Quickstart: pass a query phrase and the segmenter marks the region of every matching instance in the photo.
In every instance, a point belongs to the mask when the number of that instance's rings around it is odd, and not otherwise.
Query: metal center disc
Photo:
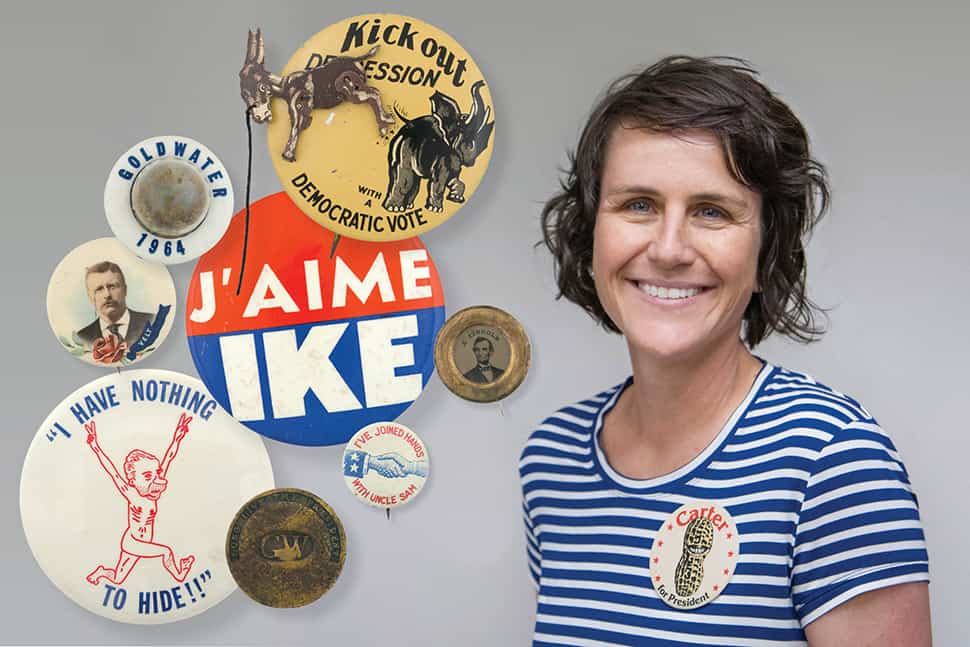
[[[131,192],[131,208],[138,222],[149,231],[157,236],[165,238],[179,238],[195,230],[205,219],[209,204],[209,195],[205,179],[195,166],[184,161],[173,159],[159,159],[149,164],[135,177]]]

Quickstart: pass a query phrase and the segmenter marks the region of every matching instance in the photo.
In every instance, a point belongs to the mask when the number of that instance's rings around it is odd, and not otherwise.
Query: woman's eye
[[[632,201],[628,203],[626,208],[633,211],[640,212],[644,212],[650,210],[650,205],[648,201],[642,199],[638,199]]]
[[[728,219],[727,214],[722,210],[715,207],[701,207],[699,213],[704,219],[713,220],[721,220]]]

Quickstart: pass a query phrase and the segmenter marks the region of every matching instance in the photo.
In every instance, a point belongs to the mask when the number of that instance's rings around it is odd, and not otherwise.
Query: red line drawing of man
[[[121,538],[119,559],[113,569],[100,565],[85,578],[90,583],[98,586],[103,579],[120,586],[141,558],[162,558],[162,564],[177,582],[184,582],[196,558],[191,554],[177,561],[171,547],[153,541],[158,499],[167,487],[166,473],[188,431],[192,417],[182,413],[176,426],[172,440],[161,461],[154,455],[141,449],[134,449],[128,453],[123,464],[124,478],[99,445],[94,421],[84,425],[87,435],[87,442],[118,490],[128,503],[128,524]]]

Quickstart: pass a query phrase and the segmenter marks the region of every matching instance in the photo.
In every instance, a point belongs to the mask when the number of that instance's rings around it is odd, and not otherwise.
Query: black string
[[[247,173],[245,197],[245,223],[243,247],[238,282],[236,292],[237,297],[240,294],[242,285],[247,253],[250,222],[250,197],[252,166],[252,134],[250,118],[250,110],[248,107],[245,112],[245,118],[248,137],[248,150]]]

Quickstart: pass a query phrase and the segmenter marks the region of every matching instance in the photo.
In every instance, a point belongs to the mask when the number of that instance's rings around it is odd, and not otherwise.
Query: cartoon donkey
[[[311,110],[334,108],[345,100],[355,103],[367,103],[373,109],[381,135],[385,135],[388,127],[394,123],[394,117],[384,110],[379,91],[368,85],[361,61],[375,55],[378,50],[377,45],[359,57],[338,56],[314,66],[280,77],[268,72],[264,66],[265,50],[261,30],[249,31],[246,59],[239,74],[241,97],[257,123],[271,122],[270,97],[281,97],[286,101],[291,125],[290,135],[282,153],[284,159],[294,161],[299,134],[311,124]],[[315,54],[310,61],[321,58]]]
[[[473,102],[469,114],[462,114],[457,101],[437,90],[431,97],[432,114],[409,120],[398,112],[398,117],[405,123],[391,141],[388,152],[389,183],[383,207],[392,212],[404,211],[412,208],[422,179],[428,180],[426,209],[433,212],[442,212],[444,192],[448,189],[447,200],[458,203],[464,202],[465,185],[459,178],[462,166],[473,166],[480,153],[486,149],[495,121],[489,122],[490,108],[485,105],[480,91],[485,81],[479,80],[471,88]]]

